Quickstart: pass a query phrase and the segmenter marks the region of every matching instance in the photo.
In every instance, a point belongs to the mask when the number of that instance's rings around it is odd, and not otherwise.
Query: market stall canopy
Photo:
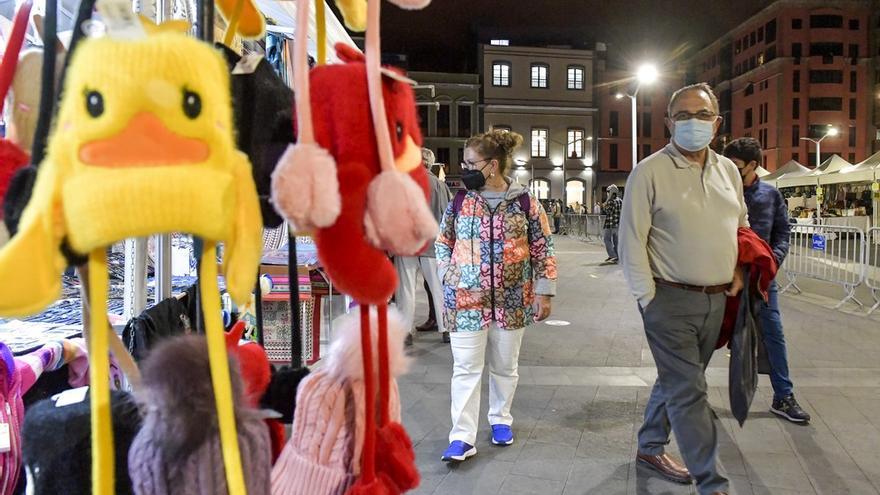
[[[771,173],[768,170],[761,166],[759,166],[756,170],[756,174],[761,178],[765,177]]]
[[[842,169],[851,165],[851,164],[836,154],[824,161],[818,168],[801,175],[787,175],[780,178],[776,181],[777,188],[818,185],[821,176],[830,173],[835,173]]]
[[[278,32],[292,35],[294,31],[296,12],[296,2],[288,0],[256,0],[257,5],[269,22],[267,29],[271,32]],[[332,11],[325,1],[327,37],[326,38],[328,63],[340,62],[336,56],[335,44],[342,43],[352,46],[356,45],[338,18],[333,15]],[[309,30],[309,52],[313,54],[317,51],[315,41],[316,37],[316,26],[315,9],[310,9]]]
[[[806,176],[812,172],[812,170],[794,161],[790,161],[786,165],[762,179],[764,181],[773,184],[778,188],[782,187],[786,187],[783,182],[785,179],[789,180]]]
[[[853,183],[862,182],[870,182],[880,177],[880,152],[878,152],[858,164],[845,166],[834,173],[830,173],[820,178],[820,183],[825,184]]]

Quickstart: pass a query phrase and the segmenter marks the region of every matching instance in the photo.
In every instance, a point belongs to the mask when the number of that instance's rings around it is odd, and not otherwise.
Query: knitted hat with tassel
[[[214,391],[211,386],[211,374],[205,337],[193,335],[183,335],[165,340],[152,350],[143,365],[142,389],[138,394],[145,411],[143,426],[133,441],[128,458],[129,471],[135,495],[212,495],[238,492],[229,489],[223,470],[222,451]],[[265,495],[269,490],[269,475],[271,467],[271,449],[268,430],[258,411],[248,404],[246,389],[234,358],[230,360],[232,397],[238,428],[238,437],[248,493]]]
[[[369,467],[361,463],[362,455],[372,450],[369,438],[375,436],[375,422],[368,419],[374,412],[375,384],[379,378],[376,370],[381,367],[379,356],[371,350],[380,345],[379,318],[377,311],[362,306],[359,314],[345,315],[334,322],[334,338],[323,365],[301,381],[297,395],[297,404],[291,436],[272,472],[272,495],[343,495]],[[409,363],[403,348],[403,340],[407,332],[401,316],[395,312],[391,316],[388,327],[392,344],[385,360],[389,377],[384,409],[391,420],[400,421],[400,405],[399,392],[394,379],[405,372]],[[368,355],[373,358],[364,362],[364,355]],[[365,374],[365,368],[370,368],[373,373]],[[369,329],[365,334],[361,328]]]

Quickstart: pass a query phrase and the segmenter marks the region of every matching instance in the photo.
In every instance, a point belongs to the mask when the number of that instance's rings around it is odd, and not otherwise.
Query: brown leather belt
[[[713,286],[701,286],[691,285],[673,282],[657,278],[655,278],[655,284],[691,291],[699,292],[711,295],[724,292],[730,288],[730,284],[717,285]]]

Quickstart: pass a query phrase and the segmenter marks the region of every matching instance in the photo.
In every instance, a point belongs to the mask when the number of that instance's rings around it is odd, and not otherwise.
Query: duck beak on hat
[[[154,113],[142,112],[135,115],[121,132],[111,137],[88,142],[80,147],[79,157],[82,162],[88,165],[106,167],[161,166],[199,163],[207,160],[210,155],[210,148],[206,142],[199,139],[182,136],[169,129]]]
[[[407,173],[417,168],[422,164],[421,149],[415,142],[411,136],[407,135],[404,141],[404,149],[400,156],[395,158],[395,166],[399,171]]]

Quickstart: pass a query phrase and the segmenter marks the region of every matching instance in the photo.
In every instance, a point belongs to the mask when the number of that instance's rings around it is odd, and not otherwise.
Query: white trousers
[[[405,323],[410,332],[414,331],[415,298],[418,279],[417,275],[420,270],[430,289],[436,315],[438,330],[444,333],[443,318],[443,289],[439,277],[436,258],[424,257],[406,257],[396,256],[394,262],[399,280],[395,295],[395,300],[398,307],[405,319]]]
[[[449,436],[450,442],[458,440],[475,446],[480,408],[482,376],[485,362],[488,358],[489,372],[489,401],[488,420],[490,425],[502,424],[511,425],[513,421],[510,412],[518,381],[518,359],[525,329],[513,330],[501,330],[493,322],[488,329],[475,332],[454,332],[450,334],[452,351],[454,362],[451,386],[451,403],[452,429]]]

